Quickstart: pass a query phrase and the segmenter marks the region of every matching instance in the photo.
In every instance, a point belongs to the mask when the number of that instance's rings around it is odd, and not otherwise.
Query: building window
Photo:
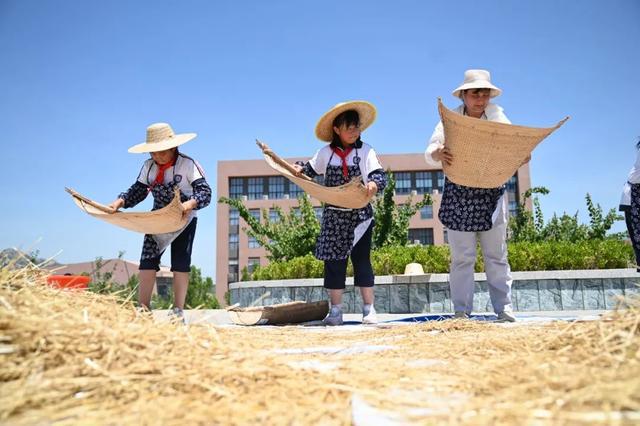
[[[244,193],[244,178],[229,178],[229,194],[230,198],[235,199],[239,199]]]
[[[299,186],[292,182],[289,182],[289,194],[290,198],[295,199],[296,199],[304,192]]]
[[[301,211],[302,210],[298,207],[293,207],[291,210],[291,211],[293,214],[295,216],[299,218],[302,216]]]
[[[423,206],[420,210],[420,215],[421,219],[432,219],[433,217],[433,209],[432,205],[425,205],[427,206]]]
[[[415,229],[409,229],[408,239],[409,243],[414,244],[429,245],[433,245],[433,228],[417,228]]]
[[[270,208],[269,211],[269,220],[270,222],[274,222],[276,223],[280,221],[280,217],[276,208]]]
[[[248,248],[252,248],[252,249],[256,248],[260,248],[261,246],[257,239],[256,238],[252,236],[248,236]]]
[[[445,228],[443,230],[443,235],[444,243],[447,244],[449,243],[448,236],[448,230],[449,229]]]
[[[517,179],[517,175],[514,175],[507,181],[506,186],[506,191],[510,193],[516,194],[517,192],[517,183],[518,183]]]
[[[444,189],[444,184],[445,180],[443,171],[438,171],[436,172],[437,186],[438,190],[439,188],[440,193],[442,193]]]
[[[229,259],[238,259],[239,249],[239,235],[237,234],[232,234],[230,235],[229,236]]]
[[[516,216],[518,211],[518,203],[515,201],[509,201],[508,203],[509,215],[512,216]]]
[[[264,178],[260,177],[254,177],[252,178],[248,178],[248,199],[252,200],[261,199],[263,195],[264,191]]]
[[[249,209],[249,215],[256,219],[258,221],[262,220],[261,219],[261,213],[260,209]]]
[[[228,282],[230,283],[234,282],[238,282],[239,274],[239,268],[237,260],[235,261],[229,261],[228,268],[229,266],[228,273]]]
[[[416,186],[416,190],[418,194],[423,194],[427,193],[428,194],[432,192],[432,176],[431,172],[416,172],[415,174]]]
[[[284,186],[285,184],[284,177],[280,176],[273,176],[268,178],[268,194],[270,199],[280,199],[284,198]]]
[[[253,273],[258,265],[259,267],[260,265],[260,258],[258,257],[249,257],[248,260],[247,269],[249,273]]]
[[[409,194],[411,190],[411,172],[398,172],[394,174],[396,181],[396,194]]]
[[[321,207],[314,207],[315,214],[316,218],[320,221],[322,217],[323,212],[323,208]]]
[[[229,235],[237,235],[239,232],[239,211],[235,208],[230,208],[229,211],[229,226],[228,231]]]

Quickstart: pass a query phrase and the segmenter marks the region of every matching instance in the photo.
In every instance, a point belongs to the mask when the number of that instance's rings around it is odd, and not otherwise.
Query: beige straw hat
[[[155,123],[147,127],[146,136],[146,141],[142,143],[133,146],[128,149],[128,152],[135,153],[156,152],[166,150],[183,144],[196,137],[197,133],[188,133],[176,135],[170,125],[166,123]]]
[[[319,120],[316,126],[315,131],[316,136],[321,140],[327,142],[331,142],[333,137],[333,122],[337,116],[346,111],[350,110],[354,110],[359,114],[360,122],[360,130],[363,131],[375,121],[377,112],[374,105],[365,101],[348,101],[336,105],[324,114]]]
[[[452,92],[453,96],[460,98],[461,91],[472,89],[481,89],[483,88],[490,89],[490,97],[493,98],[498,96],[501,94],[502,90],[492,84],[490,80],[490,73],[486,70],[475,69],[465,71],[463,83]]]
[[[422,265],[418,263],[410,263],[405,266],[404,276],[405,275],[424,275],[424,271]]]

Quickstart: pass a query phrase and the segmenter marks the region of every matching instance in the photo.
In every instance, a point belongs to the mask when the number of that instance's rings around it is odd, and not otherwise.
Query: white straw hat
[[[490,89],[490,96],[491,98],[499,96],[501,94],[502,90],[492,84],[490,80],[490,73],[486,70],[472,70],[474,69],[465,71],[463,83],[452,92],[453,96],[459,98],[462,91],[470,89]]]
[[[183,144],[195,138],[198,134],[194,133],[188,133],[176,135],[170,125],[166,123],[155,123],[147,127],[146,136],[146,141],[142,143],[133,146],[128,149],[128,152],[135,153],[156,152],[166,150]]]
[[[349,110],[354,110],[358,113],[360,121],[360,130],[363,131],[375,121],[377,113],[374,105],[366,101],[350,101],[336,104],[320,118],[316,126],[315,131],[316,136],[321,140],[327,142],[331,142],[333,138],[333,123],[336,117],[342,113]]]

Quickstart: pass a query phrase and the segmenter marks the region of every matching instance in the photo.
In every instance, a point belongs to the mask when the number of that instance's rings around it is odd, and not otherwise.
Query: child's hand
[[[124,206],[125,202],[123,199],[119,198],[113,202],[108,206],[114,210],[114,212]]]
[[[196,207],[197,203],[195,199],[190,199],[182,203],[183,211],[182,215],[183,219],[185,217]]]
[[[377,193],[378,189],[377,185],[375,182],[371,181],[369,182],[368,182],[366,187],[367,191],[367,195],[370,197],[372,197]]]
[[[296,176],[301,177],[302,175],[302,171],[303,167],[297,164],[291,164],[292,168],[294,169],[296,173],[295,174]]]

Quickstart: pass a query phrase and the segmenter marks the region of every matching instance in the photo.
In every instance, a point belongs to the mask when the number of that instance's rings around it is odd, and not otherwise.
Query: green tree
[[[393,174],[390,170],[387,170],[387,185],[383,192],[382,197],[378,197],[374,202],[374,217],[376,225],[373,231],[373,247],[378,248],[390,245],[399,245],[403,246],[407,244],[408,240],[409,221],[421,208],[428,205],[432,205],[432,199],[430,195],[424,194],[423,199],[414,204],[411,195],[404,204],[396,204],[393,198],[396,184]]]
[[[277,217],[276,221],[269,221],[269,213],[267,209],[262,209],[262,222],[251,215],[248,209],[240,200],[221,197],[219,201],[237,209],[240,215],[250,227],[243,229],[248,235],[256,239],[267,251],[269,260],[287,260],[313,252],[320,229],[320,224],[316,216],[315,211],[307,195],[303,194],[298,197],[299,211],[292,209],[286,215],[280,207],[274,206]]]
[[[514,242],[521,241],[539,241],[541,237],[540,233],[543,223],[542,211],[537,197],[533,198],[534,211],[529,211],[526,207],[526,202],[534,194],[540,194],[545,195],[549,193],[548,189],[544,187],[535,187],[529,189],[524,193],[516,211],[516,215],[509,220],[509,239]]]
[[[586,200],[588,212],[590,219],[590,224],[588,232],[588,239],[605,239],[608,232],[616,221],[625,219],[624,217],[617,214],[613,207],[606,215],[603,215],[602,207],[598,204],[594,204],[589,193],[586,193]]]
[[[216,297],[213,293],[214,287],[213,280],[209,277],[203,278],[200,269],[192,265],[189,277],[189,285],[185,301],[185,306],[192,309],[199,308],[218,309],[220,305]]]
[[[534,207],[533,212],[527,210],[525,206],[526,201],[533,194],[548,194],[549,190],[543,187],[535,187],[525,192],[517,210],[516,216],[512,217],[509,222],[509,242],[567,241],[574,242],[592,240],[602,240],[606,238],[621,239],[621,234],[606,235],[616,221],[623,219],[612,208],[605,216],[600,205],[593,203],[590,194],[586,194],[586,202],[590,221],[588,225],[579,223],[577,211],[573,216],[566,213],[559,217],[555,214],[549,222],[545,224],[539,200],[536,196],[533,201]]]

